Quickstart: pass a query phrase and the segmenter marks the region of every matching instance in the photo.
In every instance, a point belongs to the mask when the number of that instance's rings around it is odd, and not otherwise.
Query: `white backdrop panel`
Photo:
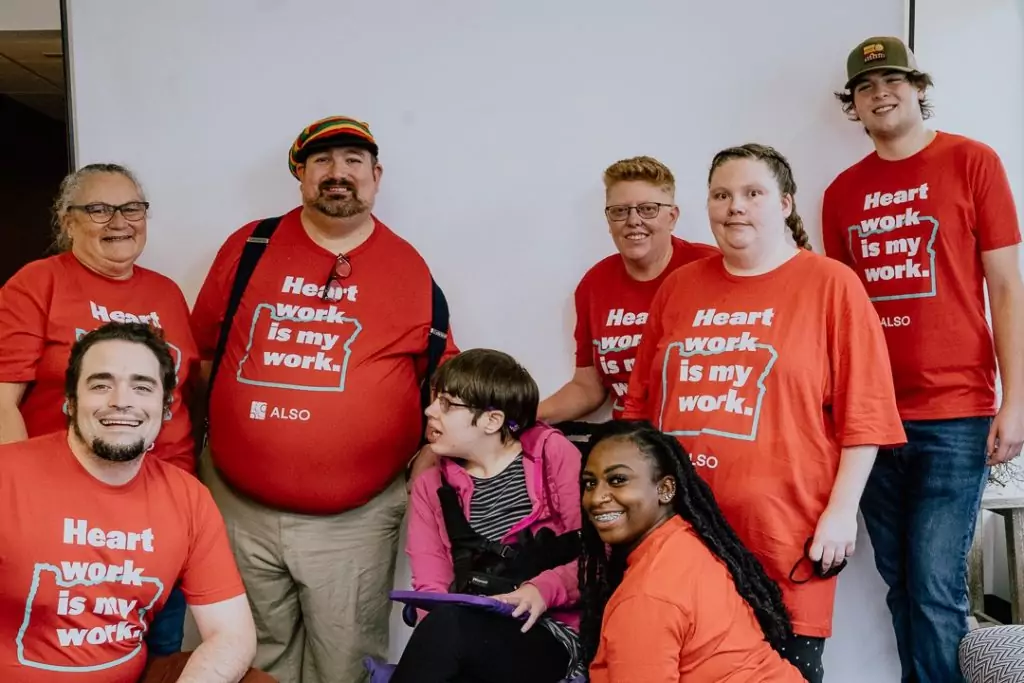
[[[77,162],[120,161],[138,170],[153,205],[150,242],[141,262],[176,279],[192,300],[220,243],[247,220],[286,211],[298,202],[297,186],[286,169],[287,149],[302,126],[327,114],[347,114],[368,121],[378,139],[385,171],[376,214],[423,252],[450,300],[456,337],[462,347],[499,346],[523,360],[546,394],[572,374],[572,290],[589,265],[613,250],[603,219],[602,170],[617,158],[648,153],[666,162],[677,176],[681,236],[711,243],[704,207],[708,163],[719,148],[748,141],[772,144],[789,157],[796,171],[799,209],[817,246],[820,193],[835,174],[870,149],[859,127],[846,123],[831,92],[842,84],[847,51],[868,34],[904,34],[903,0],[871,0],[850,4],[803,0],[694,2],[591,0],[492,2],[449,0],[360,3],[325,0],[179,0],[173,3],[93,0],[68,3]],[[835,636],[826,649],[829,682],[899,679],[882,587],[863,537],[863,552],[841,578]]]

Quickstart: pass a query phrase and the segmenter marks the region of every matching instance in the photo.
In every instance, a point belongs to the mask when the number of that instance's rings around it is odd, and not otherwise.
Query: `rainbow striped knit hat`
[[[378,156],[378,147],[370,131],[367,123],[343,116],[332,116],[314,122],[302,130],[295,140],[289,151],[289,168],[292,175],[298,178],[297,168],[313,151],[334,146],[353,146],[369,150],[374,156]]]

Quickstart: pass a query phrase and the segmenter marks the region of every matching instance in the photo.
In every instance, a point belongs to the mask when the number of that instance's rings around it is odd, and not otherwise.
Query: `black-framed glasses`
[[[141,201],[134,201],[119,205],[115,205],[99,202],[82,205],[69,205],[68,209],[79,210],[87,214],[94,223],[101,224],[109,223],[117,212],[120,212],[123,218],[128,221],[138,221],[145,217],[150,206],[149,202]]]
[[[349,277],[352,272],[352,267],[351,263],[345,254],[339,254],[334,263],[327,281],[323,289],[322,300],[326,301],[335,302],[340,301],[343,297],[344,293],[341,285],[341,281]]]
[[[444,413],[448,413],[451,408],[464,408],[470,410],[478,410],[475,406],[460,402],[442,394],[440,394],[435,396],[441,412]]]
[[[625,221],[632,210],[636,210],[640,218],[648,220],[655,218],[658,216],[662,207],[671,207],[675,204],[652,202],[646,202],[636,205],[613,205],[605,207],[605,212],[608,218],[615,222]]]

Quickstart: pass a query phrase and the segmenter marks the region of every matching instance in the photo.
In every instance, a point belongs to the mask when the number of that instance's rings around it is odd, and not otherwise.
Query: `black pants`
[[[823,683],[824,679],[822,660],[825,638],[806,637],[798,635],[789,640],[779,652],[783,657],[795,666],[809,683]]]
[[[569,665],[569,652],[548,630],[538,623],[525,634],[520,632],[523,623],[509,617],[466,606],[446,605],[434,609],[416,626],[392,677],[390,683],[554,683],[564,679]]]

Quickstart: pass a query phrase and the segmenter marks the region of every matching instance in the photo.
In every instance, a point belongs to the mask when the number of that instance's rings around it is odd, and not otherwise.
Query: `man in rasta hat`
[[[279,218],[252,222],[232,234],[220,249],[194,306],[192,324],[209,382],[208,447],[201,460],[201,473],[223,514],[253,609],[258,635],[257,665],[283,682],[365,681],[362,656],[387,656],[390,603],[399,532],[407,500],[403,473],[423,437],[421,383],[427,371],[428,338],[441,338],[432,348],[446,357],[457,352],[445,321],[437,331],[431,272],[418,252],[371,213],[382,175],[378,146],[366,123],[334,115],[303,128],[289,151],[288,167],[299,183],[303,204]]]

